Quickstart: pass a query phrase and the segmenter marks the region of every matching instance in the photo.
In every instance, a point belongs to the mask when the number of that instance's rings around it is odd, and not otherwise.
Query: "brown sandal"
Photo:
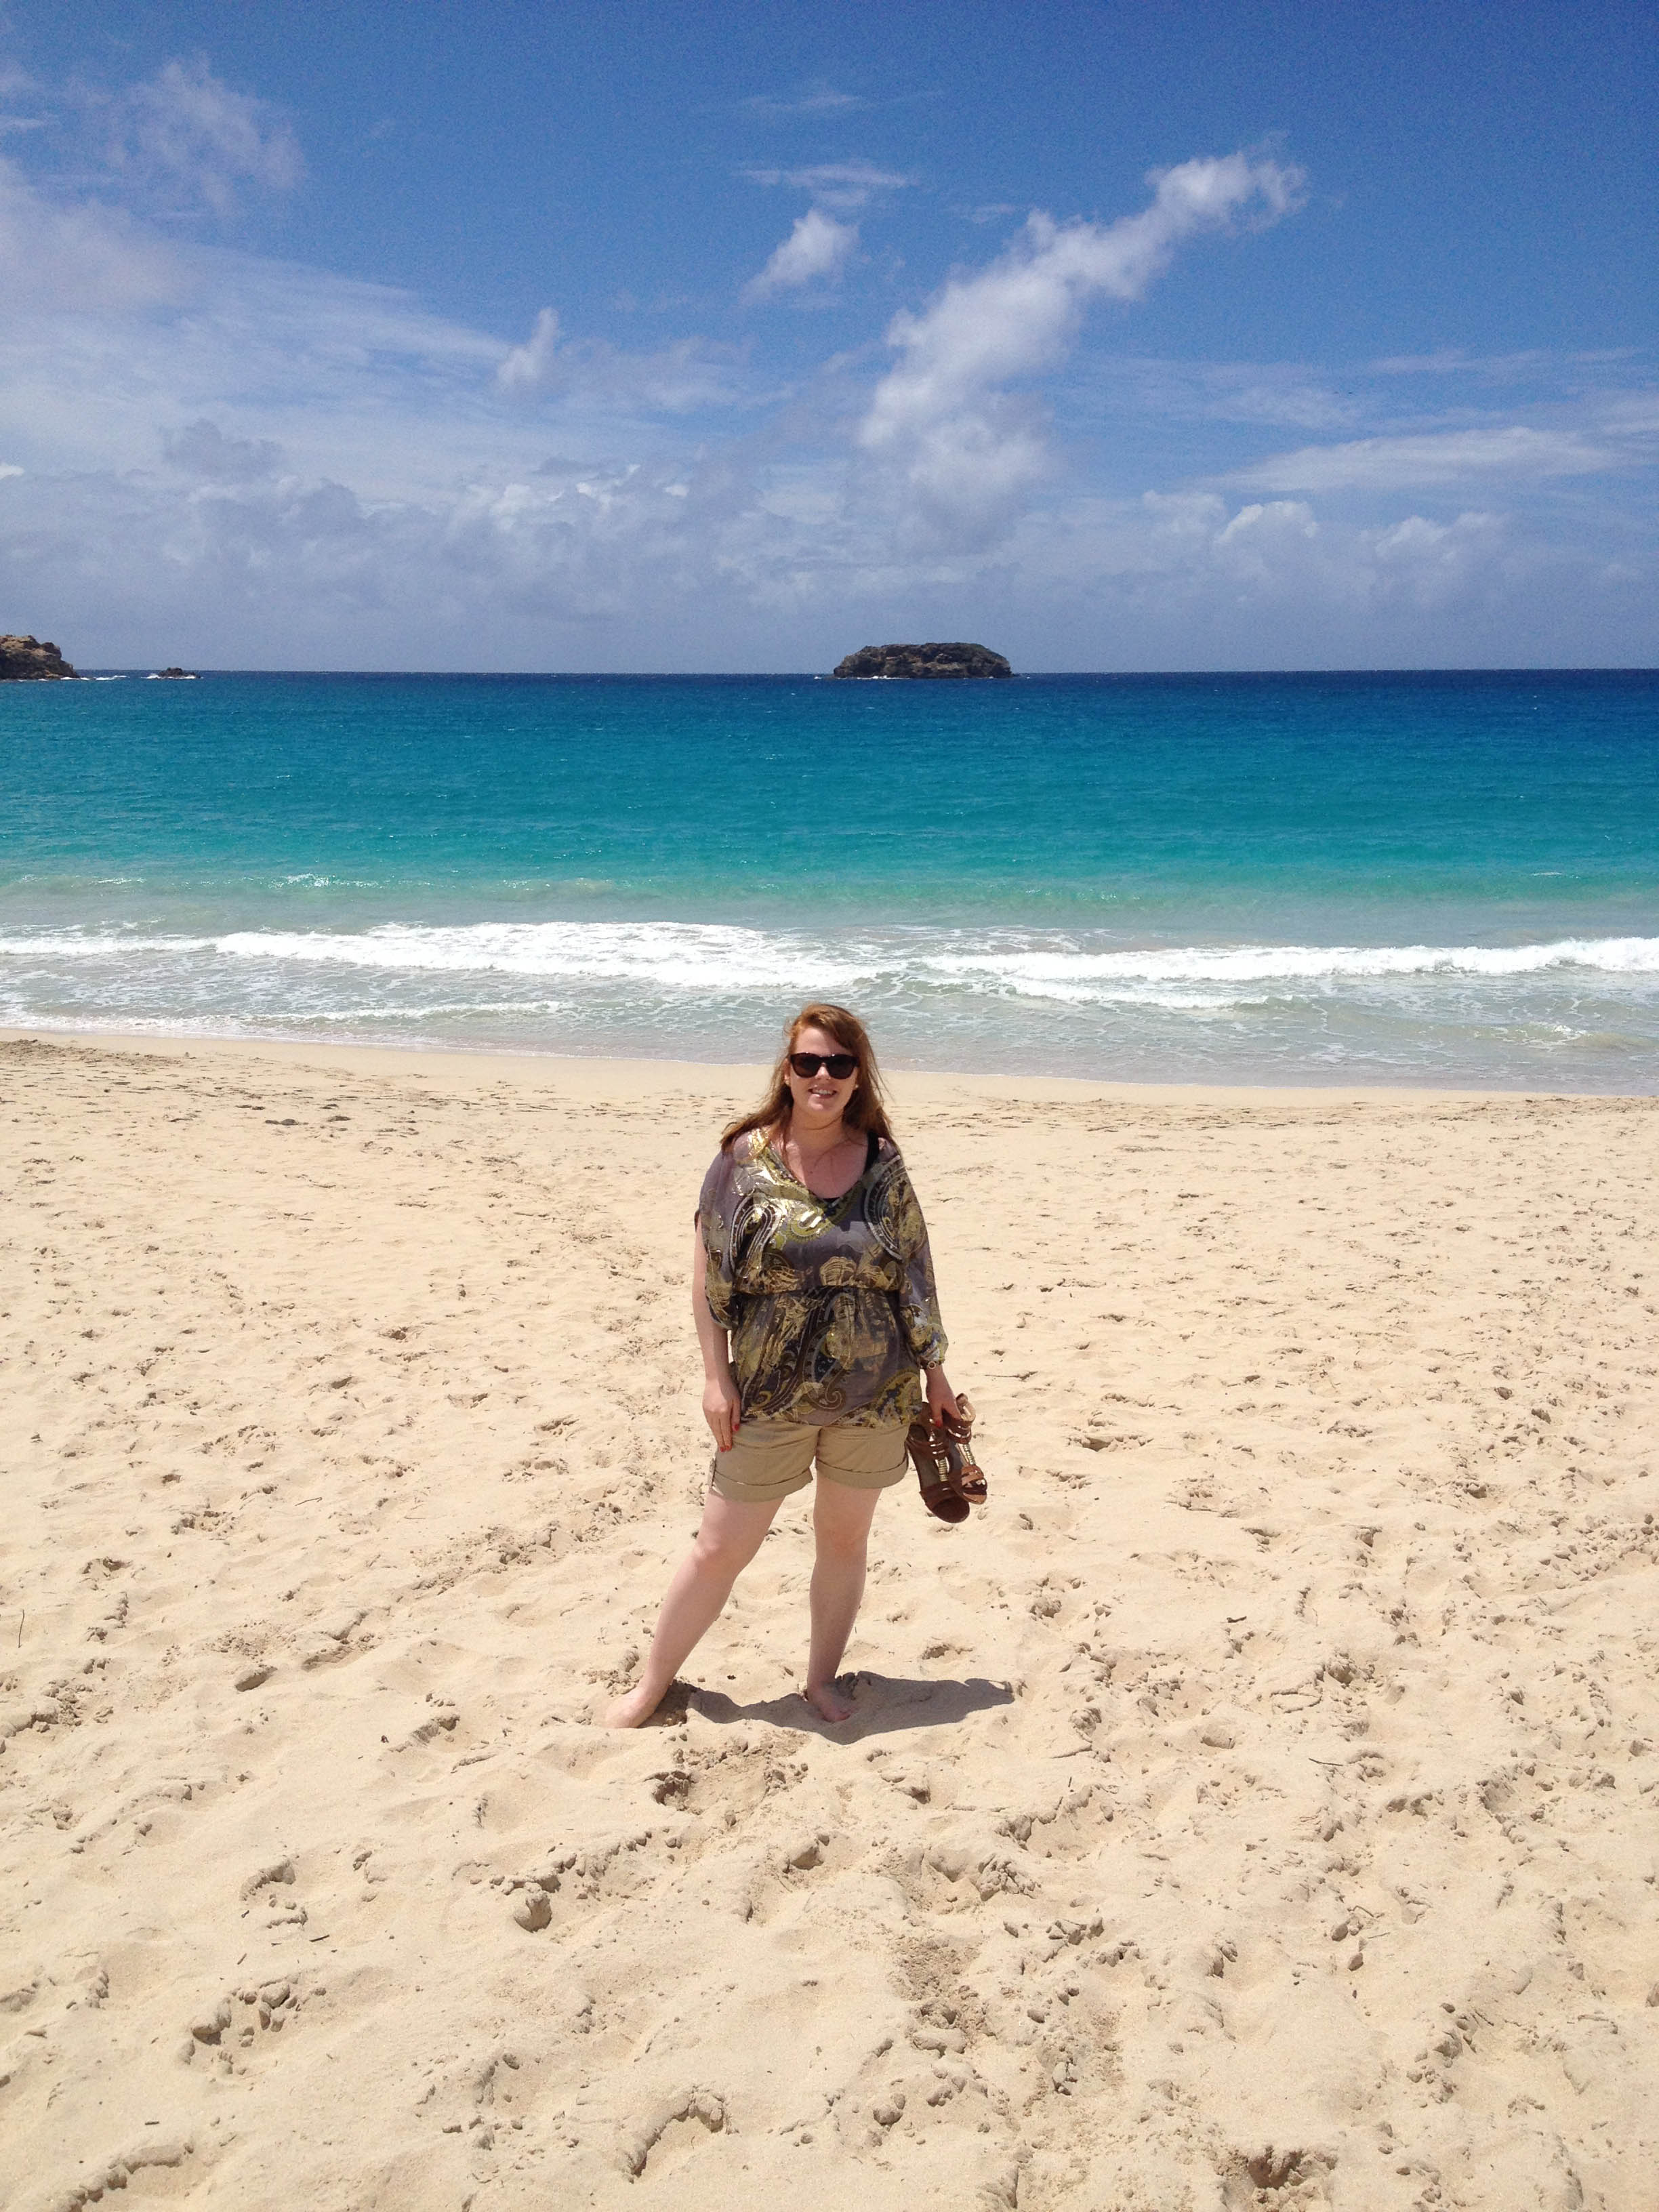
[[[969,1518],[969,1503],[955,1486],[944,1431],[921,1413],[911,1422],[907,1437],[907,1449],[916,1470],[923,1504],[929,1513],[947,1524],[957,1525]]]
[[[965,1395],[957,1393],[957,1418],[945,1415],[942,1423],[944,1449],[951,1485],[970,1505],[986,1504],[988,1493],[986,1478],[973,1453],[970,1437],[975,1417],[973,1407]]]

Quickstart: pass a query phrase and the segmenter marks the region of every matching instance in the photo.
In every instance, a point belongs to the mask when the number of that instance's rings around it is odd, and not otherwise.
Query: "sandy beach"
[[[896,1081],[901,1139],[930,1223],[956,1382],[977,1401],[992,1504],[960,1530],[931,1523],[908,1484],[878,1515],[853,1723],[827,1729],[793,1692],[805,1661],[805,1502],[794,1499],[654,1726],[622,1736],[592,1722],[634,1666],[708,1469],[684,1270],[693,1200],[723,1118],[757,1093],[754,1069],[16,1037],[0,1044],[0,1306],[8,1429],[0,1607],[0,2203],[43,2212],[100,2197],[271,2212],[501,2212],[620,2207],[1234,2212],[1245,2206],[1640,2211],[1655,2202],[1659,1948],[1655,1463],[1659,1457],[1659,1099],[1125,1089],[929,1076]]]

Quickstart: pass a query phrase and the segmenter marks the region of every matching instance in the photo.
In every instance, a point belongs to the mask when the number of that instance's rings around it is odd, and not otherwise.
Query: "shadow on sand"
[[[691,1714],[718,1726],[753,1720],[838,1742],[854,1742],[870,1736],[958,1723],[975,1712],[1012,1704],[1012,1687],[985,1678],[954,1679],[896,1678],[861,1671],[839,1678],[839,1685],[854,1701],[854,1711],[846,1722],[833,1725],[820,1719],[798,1693],[741,1705],[721,1692],[676,1682],[653,1718],[671,1723]]]

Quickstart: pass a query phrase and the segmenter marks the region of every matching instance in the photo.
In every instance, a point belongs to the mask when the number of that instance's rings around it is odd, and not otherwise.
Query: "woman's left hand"
[[[960,1419],[957,1400],[941,1366],[932,1366],[923,1370],[930,1419],[935,1426],[939,1425],[945,1415],[953,1419]]]

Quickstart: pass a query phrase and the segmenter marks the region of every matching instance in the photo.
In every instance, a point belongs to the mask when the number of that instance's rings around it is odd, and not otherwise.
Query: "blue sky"
[[[977,636],[1029,669],[1657,663],[1655,48],[1650,10],[1632,5],[1327,5],[607,4],[59,5],[21,2],[0,18],[0,626],[48,634],[88,665],[810,669],[887,637]]]

